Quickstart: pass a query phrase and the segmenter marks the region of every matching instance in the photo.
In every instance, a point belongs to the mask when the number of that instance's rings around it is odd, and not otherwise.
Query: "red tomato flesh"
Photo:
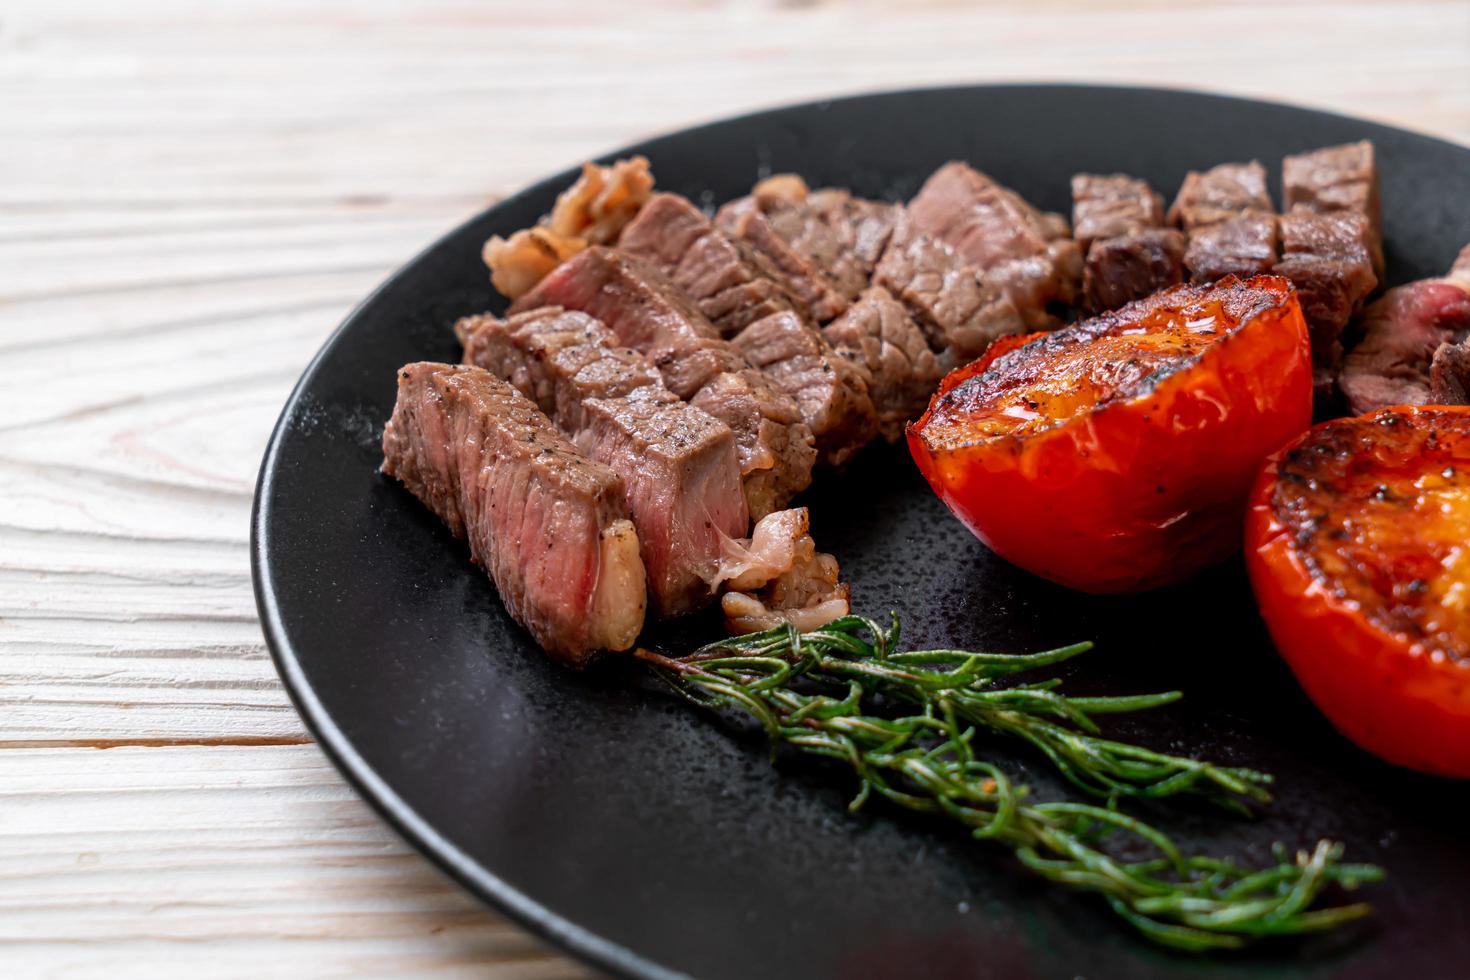
[[[1470,407],[1400,407],[1320,425],[1268,463],[1255,490],[1247,526],[1247,562],[1262,613],[1280,651],[1314,701],[1346,736],[1391,762],[1442,775],[1470,777]]]
[[[980,539],[1005,559],[1063,585],[1094,592],[1134,591],[1170,584],[1225,558],[1237,548],[1246,496],[1262,459],[1311,423],[1311,378],[1308,334],[1294,292],[1284,279],[1265,276],[1242,282],[1230,277],[1213,286],[1181,286],[1033,340],[942,386],[923,417],[907,430],[912,455],[937,494]]]

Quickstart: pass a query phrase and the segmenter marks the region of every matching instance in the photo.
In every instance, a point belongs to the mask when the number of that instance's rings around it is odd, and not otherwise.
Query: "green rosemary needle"
[[[1258,937],[1323,930],[1368,914],[1366,903],[1314,908],[1322,890],[1332,883],[1348,889],[1383,877],[1375,866],[1342,864],[1342,846],[1322,840],[1312,851],[1289,855],[1278,846],[1273,866],[1252,870],[1225,860],[1183,853],[1166,834],[1118,809],[1120,798],[1198,794],[1233,807],[1267,799],[1265,774],[1158,753],[1098,736],[1094,716],[1145,709],[1178,699],[1176,693],[1114,698],[1072,698],[1059,693],[1056,681],[996,688],[994,682],[1021,671],[1059,663],[1091,648],[1087,643],[1026,656],[945,650],[897,652],[898,616],[886,629],[872,620],[851,615],[804,635],[788,627],[716,642],[680,659],[638,651],[683,697],[711,710],[737,709],[757,720],[773,744],[846,763],[860,780],[854,810],[875,794],[908,809],[950,817],[969,828],[975,838],[1002,842],[1029,870],[1058,883],[1104,896],[1115,912],[1153,941],[1191,951],[1237,948]],[[981,731],[1019,738],[1041,750],[1072,784],[1107,803],[1030,802],[1030,790],[975,753]],[[1119,835],[1150,848],[1154,856],[1134,861],[1117,856]]]

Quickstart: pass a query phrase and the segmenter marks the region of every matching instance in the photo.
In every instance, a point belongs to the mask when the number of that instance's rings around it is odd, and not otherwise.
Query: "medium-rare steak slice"
[[[841,465],[877,433],[877,416],[868,391],[867,369],[839,355],[825,339],[795,312],[782,312],[767,317],[745,328],[732,341],[749,362],[780,388],[795,399],[805,422],[812,429],[821,458],[831,465]]]
[[[938,358],[929,347],[922,331],[901,304],[885,288],[872,287],[861,294],[842,315],[823,328],[823,334],[836,349],[864,366],[870,377],[869,390],[878,418],[880,434],[892,443],[902,436],[904,424],[922,411],[942,374]]]
[[[1088,252],[1084,278],[1085,306],[1094,313],[1112,310],[1183,281],[1186,238],[1180,230],[1169,228],[1150,228],[1092,242]]]
[[[1457,280],[1452,272],[1451,277],[1416,281],[1390,289],[1363,312],[1360,323],[1364,339],[1345,356],[1338,383],[1352,413],[1361,414],[1395,404],[1462,403],[1455,395],[1455,381],[1463,356],[1458,349],[1470,334],[1470,282]]]
[[[465,346],[465,360],[491,371],[534,399],[587,456],[610,467],[624,482],[628,509],[640,539],[650,594],[660,617],[681,615],[709,604],[725,539],[745,536],[749,527],[734,436],[729,427],[669,392],[652,366],[637,352],[616,345],[612,331],[585,314],[552,307],[518,314],[505,321],[486,315],[463,319],[455,328]]]
[[[754,369],[732,345],[718,337],[716,329],[659,273],[611,248],[591,247],[561,265],[511,307],[512,314],[549,305],[587,312],[612,330],[620,343],[645,355],[660,373],[669,390],[701,408],[733,429],[740,458],[745,495],[752,520],[778,509],[809,484],[816,455],[812,433],[801,417],[797,404]]]
[[[1355,212],[1343,211],[1319,214],[1298,206],[1280,218],[1283,257],[1274,265],[1274,272],[1289,279],[1297,290],[1312,336],[1315,385],[1320,398],[1329,394],[1342,356],[1341,335],[1346,325],[1378,283],[1366,243],[1367,218]]]
[[[1201,284],[1215,281],[1229,275],[1246,278],[1270,272],[1277,259],[1277,218],[1272,212],[1248,211],[1209,225],[1197,227],[1189,233],[1184,263],[1192,282]]]
[[[1309,152],[1285,157],[1283,161],[1283,209],[1289,211],[1299,205],[1311,211],[1324,214],[1339,211],[1357,212],[1367,218],[1366,241],[1372,259],[1375,276],[1382,277],[1384,266],[1381,229],[1381,204],[1379,178],[1373,145],[1368,139],[1354,143],[1324,148]]]
[[[1213,225],[1248,211],[1274,213],[1274,207],[1268,193],[1266,169],[1255,160],[1245,163],[1225,163],[1202,172],[1191,171],[1187,175],[1167,215],[1168,222],[1179,226],[1187,232],[1192,232],[1197,228]]]
[[[784,173],[758,183],[750,196],[730,202],[716,216],[717,224],[735,234],[742,215],[756,209],[767,221],[751,227],[768,228],[796,254],[808,260],[846,300],[854,300],[869,284],[870,279],[889,242],[903,211],[899,205],[856,198],[845,190],[832,188],[810,191],[799,176]],[[826,322],[823,312],[815,308],[809,311],[818,322]],[[742,236],[759,250],[760,236]],[[780,265],[780,261],[772,257],[773,264]]]
[[[1073,201],[1072,222],[1074,230],[1073,236],[1084,253],[1095,240],[1123,236],[1163,225],[1165,212],[1162,196],[1153,190],[1146,181],[1123,174],[1105,175],[1080,173],[1073,176],[1071,183]]]
[[[531,401],[510,385],[477,367],[423,362],[399,370],[397,402],[383,437],[384,473],[399,480],[446,523],[455,536],[467,538],[473,559],[489,572],[508,611],[546,651],[571,664],[582,665],[599,649],[627,650],[642,628],[646,597],[645,575],[637,535],[627,516],[622,480],[610,469],[581,455]]]
[[[714,598],[713,582],[718,571],[724,542],[747,535],[750,523],[743,493],[733,430],[700,409],[682,401],[661,387],[641,389],[626,397],[586,399],[582,407],[584,426],[573,441],[588,456],[605,464],[624,479],[628,510],[639,535],[651,593],[659,616],[677,616],[705,607]]]
[[[1007,293],[1030,329],[1044,329],[1056,324],[1050,309],[1053,305],[1072,305],[1079,295],[1084,259],[1076,242],[1070,239],[1066,219],[1054,214],[1043,214],[1014,192],[962,162],[951,162],[936,170],[906,208],[914,229],[929,234],[952,247],[961,259],[980,270],[987,282]]]
[[[980,355],[996,337],[1025,330],[1024,319],[1009,295],[983,281],[977,269],[964,262],[952,248],[930,235],[918,231],[901,222],[873,275],[873,282],[900,300],[924,332],[931,348],[940,355],[941,366],[945,371]]]
[[[794,309],[793,302],[776,280],[766,275],[751,253],[742,249],[686,198],[668,192],[654,195],[623,230],[618,243],[619,249],[664,274],[728,338],[752,323],[770,314]]]

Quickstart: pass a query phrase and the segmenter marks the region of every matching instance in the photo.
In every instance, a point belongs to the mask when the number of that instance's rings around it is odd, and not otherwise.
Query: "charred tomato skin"
[[[1245,561],[1259,608],[1277,648],[1312,701],[1342,734],[1364,749],[1391,763],[1439,776],[1470,779],[1470,662],[1431,647],[1411,635],[1376,622],[1364,605],[1321,574],[1302,547],[1295,529],[1277,512],[1276,492],[1285,456],[1329,426],[1379,421],[1390,414],[1413,418],[1427,412],[1457,414],[1470,433],[1470,408],[1396,406],[1353,419],[1323,423],[1268,459],[1253,489],[1245,529]]]
[[[1237,550],[1248,491],[1264,457],[1310,426],[1312,405],[1310,350],[1307,329],[1295,297],[1283,280],[1257,280],[1242,285],[1273,289],[1275,302],[1137,395],[1100,404],[1043,431],[988,439],[967,446],[935,449],[924,437],[924,427],[940,400],[907,433],[912,456],[937,495],[984,544],[1008,561],[1063,586],[1094,593],[1136,592],[1172,584],[1227,558]]]

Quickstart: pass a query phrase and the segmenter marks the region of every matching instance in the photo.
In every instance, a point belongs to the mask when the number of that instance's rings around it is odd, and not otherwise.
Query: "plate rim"
[[[438,236],[401,264],[351,308],[302,370],[273,425],[258,472],[251,509],[249,545],[252,585],[264,640],[276,670],[297,713],[317,745],[354,790],[396,834],[469,893],[556,948],[588,964],[621,976],[675,980],[689,975],[672,970],[561,915],[494,874],[438,832],[368,764],[333,719],[306,678],[300,652],[289,642],[277,603],[272,572],[266,559],[271,540],[268,524],[272,508],[269,498],[278,472],[282,440],[310,383],[359,318],[385,294],[447,239],[484,220],[490,212],[564,186],[579,174],[579,163],[534,182],[472,214]],[[765,116],[824,110],[834,105],[874,99],[1001,92],[1142,94],[1210,100],[1263,109],[1289,109],[1342,121],[1367,130],[1388,131],[1464,151],[1466,144],[1418,130],[1290,101],[1249,97],[1184,87],[1054,81],[951,84],[873,90],[760,107],[680,128],[661,131],[590,159],[602,163],[671,138],[695,136],[708,130]]]

